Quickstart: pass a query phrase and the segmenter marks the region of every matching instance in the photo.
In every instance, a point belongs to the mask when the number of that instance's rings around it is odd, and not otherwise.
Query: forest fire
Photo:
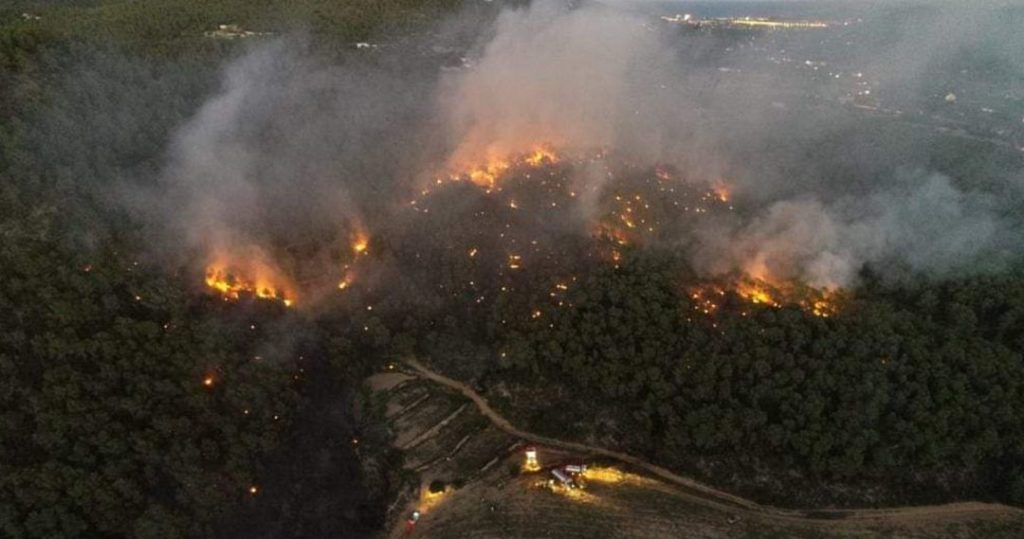
[[[225,265],[215,264],[208,267],[205,274],[205,282],[208,287],[218,292],[226,300],[237,300],[246,295],[258,298],[279,301],[289,307],[293,305],[294,301],[292,294],[285,292],[285,286],[278,284],[280,279],[262,275],[274,275],[264,267],[262,271],[255,272],[260,276],[254,279],[243,278]]]
[[[494,221],[486,208],[477,209],[473,215],[485,227],[476,230],[480,233],[494,232],[495,240],[505,245],[504,261],[495,268],[499,274],[530,273],[559,259],[533,236],[523,236],[516,223],[536,215],[541,222],[571,218],[579,205],[587,205],[585,226],[596,248],[592,252],[616,269],[626,262],[628,248],[662,247],[701,220],[733,210],[731,188],[722,178],[709,182],[696,180],[670,165],[642,166],[626,156],[605,149],[597,152],[556,152],[549,145],[537,144],[528,152],[509,154],[450,175],[434,176],[437,187],[424,189],[411,204],[412,210],[427,216],[433,208],[432,194],[469,180],[486,191],[490,200],[517,212],[494,214]],[[765,278],[769,272],[763,260],[757,259],[732,276],[713,278],[687,292],[697,313],[709,316],[730,312],[737,305],[744,316],[751,313],[749,306],[776,308],[796,306],[819,317],[833,316],[838,310],[832,294],[804,286]],[[242,293],[292,304],[293,297],[282,284],[279,271],[253,271],[252,263],[241,267],[244,271],[228,272],[226,267],[237,268],[236,264],[215,264],[207,273],[207,284],[228,299],[237,299]],[[358,222],[348,222],[347,247],[353,254],[333,277],[339,291],[351,290],[358,274],[367,271],[374,260],[360,256],[369,254],[370,234]],[[575,166],[584,166],[602,176],[608,182],[584,198],[577,198]],[[459,246],[468,258],[481,260],[479,237]],[[486,293],[472,296],[477,305],[486,301]],[[541,313],[530,309],[530,319],[540,318]],[[557,287],[554,297],[565,289]]]
[[[502,160],[495,160],[479,166],[470,170],[468,174],[469,179],[475,184],[488,190],[495,188],[499,176],[509,169],[511,165],[508,161]]]
[[[708,316],[718,309],[721,297],[725,295],[725,290],[720,287],[712,285],[708,285],[695,288],[690,292],[690,298],[693,304],[693,309]]]
[[[773,297],[768,287],[758,280],[744,280],[736,284],[736,293],[741,297],[755,304],[769,305],[775,307],[782,306]]]
[[[369,238],[367,234],[363,232],[354,232],[351,246],[354,253],[358,255],[366,254],[369,244]]]
[[[712,186],[712,192],[715,196],[720,202],[725,203],[729,202],[731,198],[731,191],[728,185],[720,180],[715,182]]]
[[[842,292],[837,290],[818,289],[794,282],[787,282],[772,284],[764,280],[751,277],[747,275],[708,283],[690,288],[688,294],[693,310],[706,315],[712,315],[721,309],[726,303],[726,297],[730,294],[748,304],[779,309],[786,306],[795,306],[815,316],[827,318],[838,313],[840,307]],[[743,310],[741,315],[746,316],[747,312]]]
[[[809,311],[815,315],[823,318],[827,318],[838,313],[841,300],[840,296],[842,292],[838,290],[826,290],[818,292],[818,297],[804,300],[801,304],[804,309]]]
[[[775,284],[770,284],[762,279],[746,278],[737,283],[737,293],[742,297],[753,303],[780,307],[785,304],[797,305],[804,311],[823,318],[827,318],[838,313],[842,294],[842,290],[820,289],[795,282],[783,282]]]
[[[538,146],[522,160],[528,165],[536,167],[545,164],[553,164],[558,162],[558,157],[548,146]]]
[[[536,144],[529,152],[512,157],[488,157],[485,163],[456,168],[465,171],[450,175],[449,180],[458,181],[467,178],[476,185],[490,192],[498,187],[498,182],[502,175],[517,166],[538,167],[559,162],[559,158],[555,151],[547,144]]]

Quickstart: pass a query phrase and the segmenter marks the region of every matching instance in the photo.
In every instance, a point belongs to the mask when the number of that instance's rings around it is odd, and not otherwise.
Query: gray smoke
[[[412,77],[398,67],[374,65],[360,58],[349,57],[345,66],[315,55],[302,40],[282,40],[256,48],[226,69],[221,89],[174,136],[163,177],[162,206],[170,210],[163,218],[186,247],[206,253],[208,263],[236,266],[232,269],[252,276],[292,276],[269,279],[278,285],[294,279],[305,281],[337,270],[353,234],[365,231],[381,213],[381,201],[398,189],[422,145],[414,144],[413,124],[430,98],[428,79]]]
[[[456,162],[523,151],[538,140],[576,147],[610,146],[647,160],[675,163],[692,177],[711,183],[724,174],[748,207],[738,218],[707,223],[686,240],[695,269],[711,274],[741,270],[762,278],[798,278],[817,286],[849,286],[864,263],[944,275],[964,269],[1003,266],[1021,253],[1020,222],[989,193],[930,170],[905,171],[929,152],[925,141],[886,139],[894,135],[880,134],[875,146],[862,142],[828,154],[809,151],[824,140],[842,139],[861,119],[789,106],[793,96],[813,91],[806,82],[759,68],[765,54],[742,55],[763,45],[743,42],[730,44],[724,59],[737,76],[701,65],[718,45],[700,34],[678,38],[645,18],[598,6],[567,10],[562,2],[549,1],[502,14],[476,68],[455,78],[448,106],[455,120]],[[997,10],[946,6],[925,16],[907,16],[885,47],[868,46],[864,58],[849,60],[876,80],[876,88],[909,88],[927,96],[926,80],[944,60],[981,47],[1003,64],[1020,66],[1011,48],[1022,39],[1007,33]],[[815,59],[822,45],[816,35],[776,54]],[[983,43],[987,29],[1007,39],[1002,43]],[[975,185],[991,185],[1006,179],[972,178]],[[583,181],[602,182],[602,177],[589,174]],[[932,89],[940,100],[950,89]]]
[[[658,70],[672,68],[657,35],[649,26],[649,21],[612,10],[593,8],[567,10],[565,2],[535,2],[529,9],[504,11],[496,20],[494,37],[488,42],[474,68],[448,78],[443,106],[450,119],[455,149],[452,158],[456,163],[471,163],[524,151],[539,142],[580,147],[605,146],[624,147],[632,132],[631,118],[645,108],[644,100]],[[645,145],[634,145],[629,150],[643,150]]]
[[[450,71],[401,49],[405,61],[391,59],[385,50],[372,60],[318,58],[300,43],[285,41],[258,47],[226,69],[223,87],[176,135],[163,178],[175,214],[166,216],[189,246],[211,252],[240,248],[254,253],[303,252],[331,267],[352,229],[381,223],[418,183],[446,167],[457,167],[527,151],[540,142],[575,149],[612,147],[642,162],[675,164],[694,182],[711,184],[723,178],[734,188],[740,211],[727,218],[710,219],[679,241],[696,269],[710,275],[744,270],[756,277],[801,279],[815,286],[848,286],[865,264],[943,275],[1011,263],[1021,251],[1021,228],[1006,192],[1020,193],[1020,171],[965,180],[928,167],[935,153],[931,140],[893,132],[873,138],[856,133],[863,117],[839,111],[836,103],[806,105],[793,99],[816,91],[810,83],[763,67],[766,47],[781,47],[778,57],[812,58],[821,45],[814,36],[779,46],[771,33],[727,44],[711,34],[682,34],[657,19],[594,4],[572,7],[561,1],[543,0],[523,8],[507,8],[480,35],[476,48],[465,53],[472,67]],[[921,89],[941,58],[979,45],[978,28],[997,23],[993,11],[941,9],[938,16],[920,21],[848,63],[861,65],[878,86]],[[1021,60],[1006,51],[1021,40],[999,29],[1009,45],[992,44],[996,61],[1019,71]],[[604,177],[584,170],[575,180],[593,207]],[[466,25],[455,20],[441,26],[465,33]],[[256,255],[267,264],[286,264],[276,257]]]
[[[993,199],[985,194],[960,192],[945,176],[914,173],[904,175],[897,185],[879,190],[861,198],[843,198],[828,206],[809,196],[775,202],[746,221],[706,228],[700,231],[700,245],[694,258],[698,268],[709,273],[728,272],[738,268],[758,278],[778,277],[799,279],[817,287],[837,287],[852,283],[861,267],[869,262],[877,266],[904,265],[912,270],[942,275],[974,265],[984,256],[988,267],[1010,263],[1020,252],[1019,225],[999,216]]]

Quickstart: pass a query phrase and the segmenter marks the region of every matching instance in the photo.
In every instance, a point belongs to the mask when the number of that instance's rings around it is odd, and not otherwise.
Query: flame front
[[[500,160],[496,160],[476,167],[468,172],[468,176],[473,183],[481,187],[489,190],[495,187],[498,179],[503,173],[509,169],[511,165],[508,161]]]
[[[294,302],[294,294],[287,291],[291,289],[286,283],[285,279],[265,265],[257,263],[241,264],[250,267],[251,278],[245,272],[234,269],[235,266],[220,262],[215,262],[207,267],[205,274],[205,282],[208,287],[216,291],[226,300],[236,300],[243,296],[248,295],[263,299],[280,301],[286,306],[292,306]]]
[[[807,299],[801,302],[802,307],[816,316],[826,318],[838,314],[843,293],[839,290],[825,290],[818,293],[817,297]]]
[[[744,302],[756,306],[778,308],[785,306],[794,306],[818,317],[827,318],[838,313],[846,293],[838,289],[818,289],[790,281],[772,282],[747,275],[740,276],[701,284],[688,289],[689,298],[694,311],[708,315],[714,315],[723,304],[723,300],[729,291]],[[747,315],[747,310],[742,310],[743,317]]]
[[[465,164],[462,160],[456,163],[463,163],[452,168],[461,171],[450,175],[449,180],[459,180],[467,178],[476,185],[489,191],[496,188],[501,177],[516,166],[538,167],[559,162],[559,157],[549,145],[543,144],[535,144],[530,151],[522,154],[501,155],[493,151],[488,151],[482,163],[472,164]]]
[[[780,305],[773,297],[766,284],[755,280],[744,280],[736,284],[736,293],[741,297],[755,304],[760,304],[778,307]]]
[[[527,155],[523,160],[527,164],[534,167],[546,164],[553,164],[558,162],[558,157],[551,148],[542,145],[534,148],[532,152]]]

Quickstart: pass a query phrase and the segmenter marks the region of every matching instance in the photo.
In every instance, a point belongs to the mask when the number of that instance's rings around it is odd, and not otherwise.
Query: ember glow
[[[745,278],[737,283],[737,293],[742,297],[755,304],[768,305],[775,307],[780,307],[784,305],[796,305],[806,312],[822,318],[827,318],[838,313],[843,300],[844,292],[838,289],[822,289],[816,288],[792,281],[781,281],[777,283],[771,283],[762,279]]]
[[[726,203],[730,201],[731,195],[731,189],[724,181],[720,180],[714,183],[712,187],[712,191],[720,202]]]
[[[667,163],[647,166],[607,148],[575,150],[536,143],[529,152],[512,154],[464,169],[464,172],[434,177],[434,185],[424,190],[406,207],[430,222],[432,211],[445,208],[434,205],[433,198],[454,186],[452,182],[471,182],[485,191],[486,198],[514,212],[500,213],[491,218],[487,210],[476,210],[474,218],[490,219],[478,233],[492,232],[494,240],[505,247],[504,260],[492,268],[497,275],[537,271],[559,261],[542,237],[532,237],[517,229],[516,219],[550,219],[563,219],[566,214],[584,216],[583,228],[595,243],[591,255],[618,269],[627,249],[663,246],[708,217],[733,212],[730,183],[720,177],[713,180],[688,176],[687,172]],[[794,305],[819,317],[833,316],[839,309],[832,293],[770,278],[769,266],[761,255],[752,257],[737,274],[710,274],[704,283],[686,287],[695,312],[710,317],[739,305],[779,308]],[[243,294],[282,301],[291,306],[294,295],[270,265],[249,264],[213,264],[207,274],[207,284],[228,299],[236,299]],[[352,254],[334,277],[337,290],[348,291],[357,280],[357,274],[374,273],[375,261],[367,256],[371,237],[364,227],[349,222],[346,243]],[[600,188],[578,197],[578,170],[603,178]],[[484,261],[479,236],[457,247],[469,258]],[[567,303],[562,294],[569,286],[562,283],[549,293],[558,308]],[[469,282],[475,304],[483,304],[495,296],[476,292],[477,283]],[[541,309],[532,308],[525,315],[534,321],[545,317]],[[751,312],[748,306],[738,310],[745,316]],[[249,271],[227,271],[238,266]]]
[[[736,285],[736,294],[752,303],[772,306],[777,307],[782,306],[773,297],[768,287],[757,280],[743,280]]]
[[[501,177],[511,170],[517,167],[538,167],[559,162],[559,157],[551,146],[546,144],[535,144],[529,152],[507,156],[489,156],[480,163],[452,167],[458,172],[450,174],[448,179],[452,181],[458,181],[466,179],[489,192],[498,188]],[[443,182],[439,178],[438,183]]]
[[[467,175],[472,182],[477,185],[488,190],[493,189],[496,185],[498,177],[511,167],[510,162],[502,160],[496,160],[476,167],[468,171]]]
[[[839,312],[843,294],[842,290],[827,290],[819,291],[818,297],[804,300],[801,304],[805,309],[820,317],[827,318],[835,315]]]
[[[226,300],[237,300],[245,296],[249,296],[263,299],[279,301],[286,306],[292,306],[294,302],[294,294],[288,291],[291,287],[286,284],[285,280],[267,266],[262,264],[249,264],[252,268],[252,277],[225,264],[215,263],[207,267],[205,274],[205,282],[208,287],[216,291]]]
[[[727,297],[736,298],[746,305],[754,307],[764,307],[777,309],[785,307],[796,307],[815,316],[826,318],[839,314],[844,295],[843,290],[818,289],[795,282],[783,282],[773,283],[746,275],[718,280],[689,288],[688,295],[693,310],[704,315],[712,316],[721,310],[727,303]],[[749,312],[741,306],[741,315],[746,316]]]
[[[722,298],[725,294],[725,290],[720,287],[712,285],[708,285],[693,288],[690,293],[690,297],[694,310],[709,316],[718,309]]]
[[[446,487],[445,489],[439,492],[431,492],[428,487],[425,485],[421,487],[419,500],[417,506],[417,510],[422,514],[428,514],[434,509],[447,499],[450,489]]]
[[[337,288],[343,291],[348,289],[356,282],[356,270],[353,266],[353,264],[344,264],[342,268],[342,276],[338,283]],[[365,253],[365,249],[364,251],[356,251],[357,253]]]
[[[351,246],[354,253],[358,255],[366,254],[369,244],[369,236],[364,232],[356,232],[353,237]]]
[[[527,164],[534,167],[543,165],[544,164],[552,164],[558,162],[558,157],[550,147],[546,146],[538,146],[527,156],[522,160]]]

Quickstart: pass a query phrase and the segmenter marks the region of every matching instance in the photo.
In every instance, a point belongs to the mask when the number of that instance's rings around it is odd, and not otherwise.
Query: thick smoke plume
[[[676,241],[698,271],[711,275],[741,271],[764,279],[798,279],[818,287],[852,286],[864,264],[940,275],[1009,263],[1020,253],[1020,222],[1007,210],[1012,200],[990,194],[1018,189],[999,176],[970,183],[930,168],[928,143],[895,138],[867,141],[852,134],[861,120],[822,106],[801,107],[792,96],[810,93],[809,84],[758,67],[757,52],[774,45],[769,34],[725,46],[711,35],[681,32],[653,18],[594,4],[572,7],[557,1],[537,1],[530,7],[505,9],[464,54],[466,66],[441,70],[444,61],[419,52],[427,43],[327,59],[290,40],[258,47],[226,70],[223,87],[175,137],[163,179],[175,212],[166,216],[191,250],[254,261],[265,271],[303,281],[341,266],[351,234],[383,224],[428,177],[527,151],[539,143],[570,149],[611,148],[639,162],[673,164],[692,182],[710,185],[723,181],[733,190],[738,211],[726,217],[709,219]],[[945,54],[976,42],[971,29],[951,29],[947,21],[958,14],[942,12],[859,61],[881,85],[921,88],[938,49]],[[783,53],[800,59],[814,56],[817,38],[787,44]],[[591,191],[600,190],[605,177],[581,169],[575,180]],[[978,10],[968,20],[987,24],[991,20]],[[1019,68],[1019,58],[1007,57],[1010,67]]]
[[[648,21],[611,10],[594,8],[569,11],[560,2],[539,2],[529,9],[505,11],[496,20],[494,37],[485,46],[476,67],[447,79],[443,106],[450,119],[455,145],[452,160],[458,164],[498,158],[526,150],[541,140],[559,147],[634,146],[625,150],[642,151],[646,145],[627,144],[638,129],[651,134],[660,127],[655,124],[641,125],[632,117],[648,110],[649,89],[656,83],[659,70],[673,70],[669,55]]]
[[[396,190],[418,152],[411,130],[431,91],[425,81],[397,74],[403,71],[352,60],[349,65],[333,65],[298,41],[281,41],[257,48],[227,68],[221,88],[178,133],[172,145],[163,180],[171,213],[164,216],[187,247],[205,253],[209,262],[287,292],[293,297],[301,280],[304,289],[324,284],[315,281],[338,268],[352,238],[364,235],[383,211],[384,201]]]
[[[844,198],[826,206],[812,194],[774,202],[747,220],[726,225],[711,226],[701,231],[701,241],[694,260],[698,268],[710,273],[728,272],[738,268],[759,279],[785,278],[798,279],[817,287],[838,287],[852,283],[861,267],[868,262],[880,267],[903,265],[912,270],[942,275],[978,262],[983,257],[998,266],[1016,256],[1020,245],[1011,222],[999,217],[992,198],[982,194],[960,192],[945,176],[914,173],[894,180],[895,186],[881,188],[864,197]]]

